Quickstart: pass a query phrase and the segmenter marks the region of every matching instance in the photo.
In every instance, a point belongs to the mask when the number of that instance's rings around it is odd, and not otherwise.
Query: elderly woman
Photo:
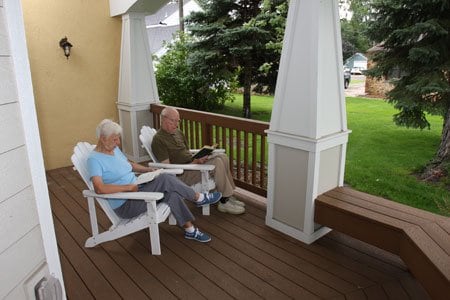
[[[198,206],[216,203],[222,197],[221,193],[201,194],[196,192],[173,175],[167,174],[161,174],[151,181],[140,185],[136,185],[136,175],[132,172],[145,172],[154,171],[152,169],[130,161],[124,155],[119,148],[122,129],[119,124],[105,118],[97,127],[96,132],[98,140],[97,145],[88,158],[88,166],[89,174],[95,190],[99,194],[104,194],[120,192],[160,192],[164,193],[163,201],[167,203],[179,226],[183,227],[185,231],[184,238],[196,240],[202,242],[208,242],[212,239],[206,234],[201,232],[196,227],[191,223],[195,219],[183,199],[189,200],[193,202]],[[122,199],[110,199],[109,204],[120,217],[125,218],[131,218],[145,212],[147,208],[145,201],[141,201]]]

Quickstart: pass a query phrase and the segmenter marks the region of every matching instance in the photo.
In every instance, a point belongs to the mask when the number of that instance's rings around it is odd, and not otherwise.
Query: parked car
[[[351,74],[350,70],[346,69],[344,71],[344,88],[347,89],[350,83],[351,79]]]

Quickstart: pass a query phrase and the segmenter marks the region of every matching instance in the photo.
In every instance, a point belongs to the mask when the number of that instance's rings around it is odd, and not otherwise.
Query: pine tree
[[[389,76],[394,70],[398,70],[400,75],[398,79],[392,81],[394,87],[387,95],[387,99],[399,112],[393,116],[396,124],[415,128],[425,129],[430,126],[425,113],[443,116],[443,128],[440,146],[434,158],[423,171],[422,178],[435,181],[448,174],[450,158],[450,1],[446,0],[374,0],[372,4],[372,12],[368,27],[368,37],[381,44],[384,50],[374,55],[375,67],[369,71],[369,75],[376,76]]]
[[[203,76],[210,77],[213,82],[220,78],[227,80],[237,76],[239,82],[243,88],[243,117],[251,118],[251,87],[261,73],[261,66],[266,62],[267,54],[267,44],[272,41],[274,34],[264,26],[259,26],[255,19],[261,12],[263,2],[272,3],[287,2],[285,1],[239,0],[215,0],[207,1],[199,1],[204,11],[192,13],[187,20],[187,30],[197,39],[191,46],[190,62]]]

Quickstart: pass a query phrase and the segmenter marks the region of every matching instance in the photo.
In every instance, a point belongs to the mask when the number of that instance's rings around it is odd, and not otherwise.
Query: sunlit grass
[[[434,212],[440,212],[436,203],[442,203],[443,199],[450,199],[450,194],[444,186],[428,184],[417,179],[413,174],[427,163],[434,155],[439,144],[442,125],[442,118],[435,116],[427,117],[432,126],[430,130],[409,129],[397,126],[393,123],[392,116],[397,112],[392,106],[384,101],[375,99],[346,97],[348,127],[352,132],[349,137],[346,160],[345,183],[358,190],[383,197],[415,207]],[[269,122],[273,103],[273,97],[265,96],[252,96],[252,119]],[[227,103],[225,109],[219,113],[236,116],[242,116],[242,95],[237,94],[234,103]]]

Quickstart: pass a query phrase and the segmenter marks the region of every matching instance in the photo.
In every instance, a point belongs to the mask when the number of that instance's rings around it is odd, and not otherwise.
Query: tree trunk
[[[182,32],[184,32],[184,10],[183,12],[184,5],[184,1],[182,0],[178,0],[179,8],[179,30]]]
[[[246,118],[251,118],[251,69],[247,66],[244,70],[244,84],[243,89],[244,87],[243,100],[243,117]]]
[[[450,107],[444,117],[444,123],[441,138],[441,142],[437,152],[433,160],[426,166],[425,170],[421,176],[421,178],[427,181],[439,181],[440,178],[448,175],[447,168],[450,162]]]

